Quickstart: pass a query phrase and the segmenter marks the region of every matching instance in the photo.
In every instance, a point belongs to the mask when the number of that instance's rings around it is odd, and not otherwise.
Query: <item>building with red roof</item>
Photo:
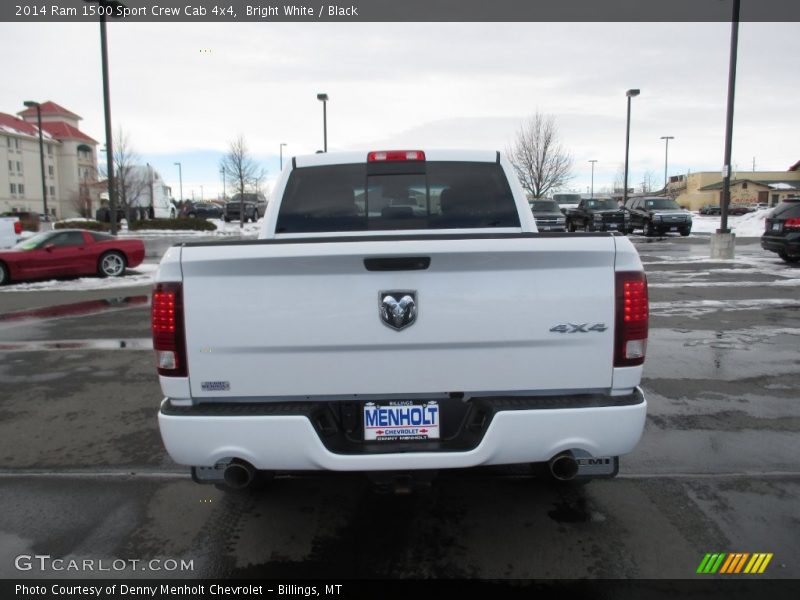
[[[72,216],[88,216],[92,214],[92,209],[89,191],[97,180],[97,141],[79,129],[81,117],[52,101],[40,103],[44,151],[45,189],[47,196],[47,210],[50,217],[59,219]],[[44,211],[37,107],[26,107],[15,116],[0,112],[0,212],[13,211],[25,211],[42,213]]]

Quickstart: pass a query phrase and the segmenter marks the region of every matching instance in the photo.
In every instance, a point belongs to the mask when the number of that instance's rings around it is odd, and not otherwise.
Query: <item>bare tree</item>
[[[561,187],[572,178],[572,157],[561,145],[554,116],[537,112],[522,124],[513,143],[506,152],[515,169],[523,188],[535,198],[541,198],[551,191]]]
[[[69,201],[71,206],[78,215],[83,218],[92,218],[92,204],[91,195],[89,189],[89,178],[84,174],[83,179],[80,181],[78,190],[71,193],[69,197]]]
[[[659,186],[658,179],[657,175],[651,170],[647,170],[643,175],[642,181],[640,187],[641,192],[645,193],[649,193],[657,190]]]
[[[614,178],[613,187],[613,192],[620,192],[620,193],[624,191],[625,167],[624,163],[620,163]]]
[[[229,151],[221,161],[221,168],[227,180],[231,182],[233,189],[239,194],[240,202],[240,228],[244,223],[244,194],[249,191],[256,192],[260,187],[262,181],[266,175],[266,171],[256,163],[250,154],[243,136],[242,134],[230,142]]]
[[[140,199],[144,197],[146,191],[149,187],[149,179],[147,175],[147,169],[141,166],[141,158],[134,149],[126,131],[119,127],[114,140],[114,154],[113,158],[115,191],[118,210],[122,210],[130,222],[133,210],[139,208]],[[107,172],[102,174],[107,177]],[[115,219],[115,214],[110,216]]]

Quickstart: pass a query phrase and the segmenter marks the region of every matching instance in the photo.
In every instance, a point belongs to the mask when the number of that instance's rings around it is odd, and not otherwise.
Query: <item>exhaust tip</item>
[[[549,462],[550,472],[555,479],[561,481],[569,481],[575,478],[578,473],[579,466],[573,455],[569,452],[564,452],[553,457]]]
[[[235,458],[225,469],[223,475],[225,484],[232,489],[243,489],[249,486],[252,482],[255,476],[255,469],[250,463]]]

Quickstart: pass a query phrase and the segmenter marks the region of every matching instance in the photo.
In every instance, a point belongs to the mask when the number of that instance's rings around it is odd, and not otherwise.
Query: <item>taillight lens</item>
[[[425,155],[423,151],[415,150],[395,150],[393,151],[373,151],[368,154],[368,162],[408,161],[425,161]]]
[[[616,322],[614,367],[638,366],[644,363],[648,336],[649,306],[647,283],[645,273],[641,272],[617,272],[615,289],[616,299]]]
[[[794,217],[796,218],[789,218],[784,221],[783,228],[785,230],[800,230],[800,218]]]
[[[183,312],[182,287],[180,283],[159,283],[154,287],[151,306],[151,323],[153,339],[153,344],[156,354],[158,373],[166,376],[185,377],[187,373]]]
[[[15,221],[14,224],[14,231],[16,235],[20,235],[22,232],[22,225],[21,221]]]

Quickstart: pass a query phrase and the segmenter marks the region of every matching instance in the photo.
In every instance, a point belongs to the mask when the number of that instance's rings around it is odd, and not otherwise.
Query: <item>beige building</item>
[[[732,173],[731,182],[731,203],[742,204],[768,203],[771,207],[787,196],[800,196],[800,169],[797,163],[787,171],[741,171]],[[721,172],[698,172],[670,177],[667,191],[669,195],[674,196],[680,205],[691,210],[696,210],[705,205],[720,205],[723,179]]]
[[[41,111],[45,164],[45,184],[48,212],[51,218],[59,219],[93,213],[89,191],[97,179],[97,142],[79,129],[81,117],[50,101],[41,104]],[[37,111],[35,107],[18,112],[19,118],[8,114],[0,113],[0,212],[13,211],[26,211],[40,213],[44,211],[42,188]]]

